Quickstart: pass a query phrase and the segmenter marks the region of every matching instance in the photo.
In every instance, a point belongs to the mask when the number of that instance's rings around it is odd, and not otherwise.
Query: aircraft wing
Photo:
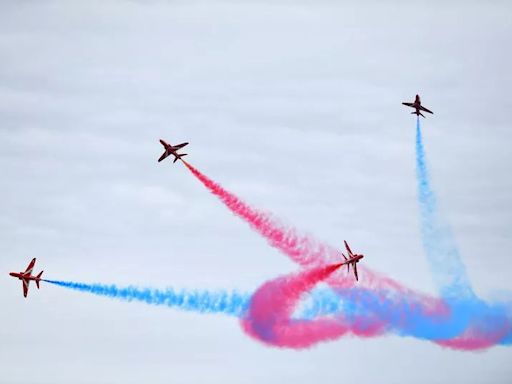
[[[356,277],[356,281],[358,281],[358,277],[357,266],[354,262],[354,268],[353,266],[355,277]]]
[[[403,105],[411,107],[414,107],[413,103],[403,102],[402,103]]]
[[[349,255],[353,255],[353,253],[350,248],[347,242],[344,240],[345,245],[347,250],[349,254]]]
[[[29,275],[31,274],[36,261],[36,258],[34,258],[29,264],[24,273],[25,274],[29,274]]]
[[[24,297],[27,297],[28,292],[29,288],[29,280],[24,279],[22,280],[23,284],[23,293]]]
[[[165,151],[158,160],[158,162],[160,162],[165,159],[165,158],[169,156],[169,152]]]
[[[429,113],[433,114],[433,112],[422,106],[419,107],[419,108],[424,111]]]
[[[190,143],[186,142],[185,143],[177,144],[178,145],[173,145],[174,150],[175,149],[179,149],[184,147]]]

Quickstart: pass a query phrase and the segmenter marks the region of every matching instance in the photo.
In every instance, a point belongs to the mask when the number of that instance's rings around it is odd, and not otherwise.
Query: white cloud
[[[346,238],[366,254],[367,264],[423,291],[434,290],[420,243],[414,182],[413,121],[399,103],[419,92],[436,114],[425,122],[426,147],[435,185],[477,292],[512,289],[508,275],[512,206],[509,170],[511,133],[508,122],[511,56],[506,49],[511,30],[509,2],[446,4],[442,2],[415,3],[259,2],[131,2],[119,1],[76,3],[56,1],[0,4],[0,126],[3,212],[0,221],[0,270],[18,270],[34,255],[49,277],[90,281],[249,289],[295,267],[229,213],[181,166],[155,162],[161,151],[158,138],[189,141],[189,161],[249,201],[336,245]],[[510,375],[508,348],[498,348],[479,355],[450,352],[422,341],[391,337],[368,340],[345,339],[301,353],[268,349],[246,337],[234,319],[190,314],[138,304],[119,303],[47,286],[22,301],[19,284],[6,276],[0,298],[4,311],[0,334],[0,383],[122,382],[269,382],[355,379],[362,383],[385,382],[480,381],[506,382]]]

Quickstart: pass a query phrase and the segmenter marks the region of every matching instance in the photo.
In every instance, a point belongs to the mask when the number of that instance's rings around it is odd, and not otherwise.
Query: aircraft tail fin
[[[174,164],[178,159],[182,159],[180,158],[187,155],[188,154],[178,154],[180,155],[176,156],[173,162]]]
[[[37,288],[39,289],[40,287],[40,280],[42,275],[44,271],[42,271],[35,277],[37,278],[36,283]]]

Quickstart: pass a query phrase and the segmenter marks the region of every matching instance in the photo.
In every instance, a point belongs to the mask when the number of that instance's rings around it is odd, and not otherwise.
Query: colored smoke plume
[[[250,296],[246,294],[242,294],[235,292],[226,292],[224,291],[212,292],[204,290],[186,290],[176,291],[170,288],[163,290],[144,288],[139,288],[132,286],[120,288],[115,285],[91,284],[49,280],[42,280],[46,282],[79,291],[91,293],[99,296],[103,296],[126,301],[138,301],[153,305],[163,305],[183,310],[204,313],[220,313],[232,316],[239,316],[246,310],[248,301]]]
[[[510,307],[502,303],[486,303],[480,300],[469,298],[448,301],[444,299],[431,297],[410,291],[406,292],[361,288],[313,289],[316,284],[322,283],[330,275],[320,268],[286,276],[267,282],[253,294],[248,311],[241,320],[243,329],[253,337],[268,345],[290,348],[306,348],[323,341],[334,340],[343,336],[373,337],[385,334],[416,338],[431,341],[441,346],[461,350],[481,350],[498,344],[505,345],[512,345],[512,316]],[[335,286],[340,273],[332,273],[329,279],[330,287]]]
[[[319,275],[305,273],[276,279],[265,284],[254,295],[243,325],[248,333],[266,343],[282,347],[302,348],[347,334],[363,336],[372,336],[387,332],[430,340],[442,346],[463,350],[483,349],[499,343],[509,345],[512,338],[512,320],[509,308],[502,304],[487,304],[473,294],[450,229],[442,219],[437,206],[435,196],[430,186],[419,122],[417,119],[416,134],[416,161],[418,188],[418,200],[420,205],[422,238],[434,276],[442,295],[440,299],[425,296],[398,286],[393,286],[393,290],[384,289],[383,285],[378,289],[346,288],[346,279],[336,277],[327,280],[334,291],[331,297],[335,303],[324,314],[333,313],[332,308],[338,309],[338,315],[329,319],[323,318],[315,319],[321,312],[317,306],[321,301],[325,306],[326,300],[313,300],[313,315],[310,322],[292,319],[290,308],[298,306],[298,297],[308,292],[313,285],[322,281]],[[320,278],[311,280],[309,276],[317,276]]]
[[[435,282],[443,297],[474,297],[473,292],[451,230],[449,226],[440,214],[435,193],[431,187],[429,173],[427,168],[419,118],[418,116],[416,127],[416,170],[418,194],[418,201],[420,209],[420,222],[423,246],[425,250]]]
[[[307,266],[316,265],[330,261],[334,262],[338,261],[340,256],[339,251],[323,244],[306,235],[301,235],[292,227],[286,227],[269,213],[258,210],[250,206],[234,194],[226,190],[219,184],[209,178],[187,162],[183,160],[183,162],[196,178],[213,194],[220,199],[231,212],[245,221],[256,231],[265,238],[266,238],[270,245],[278,249],[287,255],[294,261],[303,266]]]
[[[280,347],[299,348],[306,348],[322,341],[333,340],[342,336],[349,330],[342,322],[326,316],[309,320],[292,318],[292,315],[302,296],[309,291],[318,283],[324,280],[341,266],[339,264],[319,267],[301,272],[295,275],[281,277],[266,283],[256,291],[252,297],[248,312],[241,321],[243,329],[251,336],[267,344]]]
[[[250,206],[233,193],[228,191],[219,184],[209,178],[187,162],[182,160],[191,173],[234,214],[248,223],[250,227],[266,239],[270,245],[288,256],[294,261],[300,265],[307,268],[329,264],[333,264],[341,260],[341,251],[316,239],[310,235],[301,233],[293,227],[285,225],[269,213],[261,211]],[[362,265],[359,269],[362,277],[360,283],[369,287],[393,289],[402,291],[407,289],[390,278],[378,274]],[[343,281],[345,287],[354,286],[354,279],[346,276]],[[340,280],[336,284],[341,285]]]
[[[342,272],[335,272],[338,266],[333,265],[304,271],[267,282],[252,295],[246,293],[200,290],[186,290],[138,288],[132,286],[120,288],[114,285],[80,283],[49,280],[43,281],[66,288],[124,301],[142,302],[151,305],[167,306],[176,309],[201,313],[222,314],[240,318],[241,324],[246,333],[268,345],[297,349],[310,347],[318,343],[336,339],[344,336],[373,337],[386,334],[429,340],[442,346],[463,350],[474,350],[487,348],[497,344],[512,345],[512,311],[509,304],[488,304],[478,300],[464,299],[451,302],[408,293],[360,288],[343,288],[333,290],[325,287],[313,288],[331,275],[331,281],[336,282]]]

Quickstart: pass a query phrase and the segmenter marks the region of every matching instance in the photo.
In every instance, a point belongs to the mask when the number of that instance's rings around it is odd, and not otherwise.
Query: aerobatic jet
[[[415,114],[418,116],[426,117],[419,111],[424,111],[433,114],[433,112],[426,108],[421,105],[420,95],[416,95],[415,101],[412,103],[403,102],[402,104],[409,107],[415,108],[415,111],[411,112],[411,114]]]
[[[31,275],[36,261],[35,257],[30,263],[24,272],[18,272],[20,273],[13,272],[9,273],[9,275],[17,278],[22,281],[23,285],[23,294],[26,298],[28,293],[29,288],[29,284],[31,280],[35,281],[38,289],[41,288],[39,284],[42,279],[41,278],[43,271],[42,271],[36,276]]]
[[[165,151],[164,152],[158,160],[158,162],[160,162],[170,155],[174,155],[175,158],[173,162],[174,164],[178,159],[182,159],[180,158],[187,155],[188,154],[179,154],[176,150],[180,149],[189,144],[188,142],[183,143],[175,145],[171,145],[165,142],[164,140],[160,139],[160,143],[164,146]]]
[[[340,264],[343,265],[347,265],[347,270],[350,271],[350,265],[354,266],[353,267],[354,272],[356,280],[357,282],[358,280],[357,263],[365,256],[361,254],[353,254],[347,242],[345,240],[344,242],[345,246],[348,253],[348,258],[342,252],[342,255],[345,261]]]

